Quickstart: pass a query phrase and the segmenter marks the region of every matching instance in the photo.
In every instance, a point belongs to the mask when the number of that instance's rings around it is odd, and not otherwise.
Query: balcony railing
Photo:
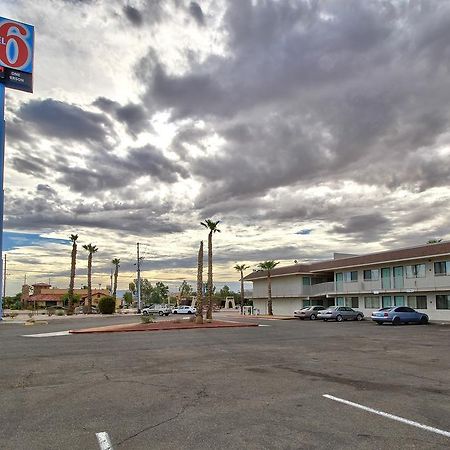
[[[302,295],[313,296],[331,294],[347,294],[364,292],[371,293],[379,293],[391,291],[411,292],[428,290],[432,291],[441,290],[450,290],[450,276],[442,277],[433,277],[414,278],[392,277],[388,279],[369,281],[371,280],[351,282],[328,282],[302,287]]]

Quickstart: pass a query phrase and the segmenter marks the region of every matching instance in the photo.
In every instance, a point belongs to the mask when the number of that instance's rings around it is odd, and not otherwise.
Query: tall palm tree
[[[83,248],[89,253],[88,258],[88,304],[87,313],[89,314],[91,313],[92,305],[92,264],[93,254],[97,252],[98,248],[94,245],[90,244],[86,245],[83,245]]]
[[[112,294],[114,299],[116,300],[117,285],[118,275],[120,264],[120,259],[116,258],[112,260],[112,264],[115,266],[114,277],[114,284]]]
[[[206,319],[212,319],[212,303],[213,283],[212,260],[212,237],[213,233],[221,231],[217,227],[220,221],[214,221],[207,219],[200,224],[209,230],[208,239],[208,303],[207,314]]]
[[[269,260],[258,264],[258,268],[267,271],[268,283],[268,315],[273,315],[272,302],[271,281],[271,271],[280,263],[273,260]]]
[[[241,314],[243,314],[244,296],[244,283],[243,279],[244,277],[243,272],[249,268],[251,267],[244,264],[238,265],[240,264],[235,264],[234,269],[240,273],[241,290],[240,297],[240,306]]]
[[[70,280],[68,294],[68,313],[71,314],[73,313],[73,307],[74,287],[76,271],[77,244],[78,234],[70,234],[70,241],[72,242],[71,261],[71,265]]]
[[[203,323],[203,242],[201,240],[198,255],[198,261],[197,284],[197,288],[196,309],[196,323],[200,324]]]

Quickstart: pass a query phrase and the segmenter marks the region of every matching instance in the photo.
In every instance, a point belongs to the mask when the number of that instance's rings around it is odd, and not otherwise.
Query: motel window
[[[448,295],[436,295],[436,309],[450,309],[450,296]]]
[[[382,306],[383,308],[399,306],[403,306],[404,304],[404,296],[382,296]]]
[[[304,277],[306,276],[302,277],[302,280],[303,286],[310,286],[311,284],[311,278],[309,277]]]
[[[358,297],[345,297],[345,306],[353,308],[358,308],[359,306],[359,304]]]
[[[376,309],[380,308],[380,301],[379,297],[375,296],[370,296],[368,297],[364,297],[364,305],[366,309]]]
[[[310,300],[303,300],[303,307],[307,307],[311,306],[312,301]]]
[[[344,272],[344,281],[347,282],[356,282],[358,279],[358,272],[356,271],[353,271],[349,272]]]
[[[345,299],[343,298],[345,297],[336,297],[336,306],[344,306]]]
[[[421,296],[408,296],[407,299],[407,303],[409,307],[416,309],[427,309],[427,296],[423,295],[419,295]]]
[[[364,281],[375,281],[379,280],[379,269],[375,269],[371,270],[364,270]]]
[[[425,264],[415,264],[417,265],[412,265],[406,266],[406,278],[421,278],[425,277]]]
[[[434,265],[434,271],[435,275],[439,276],[446,275],[450,275],[450,261],[441,261],[439,262],[435,262]]]

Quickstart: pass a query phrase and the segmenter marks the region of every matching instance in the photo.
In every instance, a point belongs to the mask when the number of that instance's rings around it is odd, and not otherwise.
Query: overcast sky
[[[424,243],[432,237],[447,238],[449,225],[450,23],[450,1],[431,1],[197,0],[3,0],[1,15],[35,25],[35,93],[7,92],[6,191],[6,230],[36,237],[20,240],[8,253],[10,264],[8,293],[16,292],[26,272],[30,282],[48,280],[61,287],[67,285],[71,246],[60,242],[72,233],[80,234],[80,244],[93,243],[100,248],[94,259],[95,283],[109,284],[110,261],[114,256],[122,260],[121,290],[132,280],[136,241],[144,243],[144,276],[178,285],[184,278],[194,282],[199,241],[208,235],[198,222],[206,218],[221,220],[221,233],[214,236],[216,281],[236,281],[235,262],[254,265],[269,258],[287,263],[331,257],[333,252],[360,253]],[[85,283],[86,253],[80,249],[78,286]]]

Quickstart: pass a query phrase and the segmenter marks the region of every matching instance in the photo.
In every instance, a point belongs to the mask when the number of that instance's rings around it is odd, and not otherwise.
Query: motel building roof
[[[386,251],[354,256],[346,256],[328,260],[314,262],[307,264],[298,264],[280,267],[271,270],[271,277],[287,276],[292,275],[319,275],[322,273],[332,272],[339,270],[404,261],[447,256],[450,256],[450,241],[437,243]],[[262,270],[258,270],[244,277],[244,281],[252,281],[267,278],[267,271]]]

